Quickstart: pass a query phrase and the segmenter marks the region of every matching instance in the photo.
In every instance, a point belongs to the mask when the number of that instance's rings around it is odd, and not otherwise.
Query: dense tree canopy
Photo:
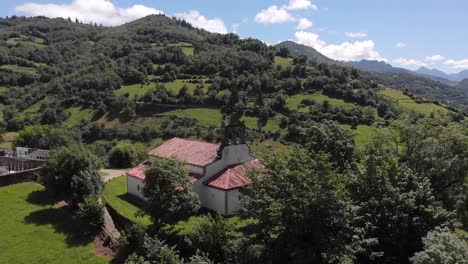
[[[260,239],[267,241],[268,247],[265,257],[275,263],[295,262],[300,263],[342,263],[352,260],[352,251],[350,247],[353,236],[351,221],[354,215],[354,211],[347,196],[340,189],[340,180],[332,170],[331,165],[323,156],[317,156],[312,160],[308,153],[297,151],[290,157],[274,158],[268,161],[266,170],[259,174],[253,185],[247,188],[244,203],[248,215],[258,219],[258,224]]]
[[[164,223],[170,223],[177,220],[181,217],[190,215],[199,209],[200,203],[197,194],[192,191],[192,185],[187,171],[181,162],[173,159],[153,159],[149,167],[145,170],[145,185],[142,192],[147,200],[147,210],[155,224],[159,226]]]

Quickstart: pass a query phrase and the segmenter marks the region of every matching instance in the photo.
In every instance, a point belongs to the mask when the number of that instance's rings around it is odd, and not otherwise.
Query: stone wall
[[[43,165],[46,161],[44,160],[31,160],[19,159],[12,157],[0,157],[0,167],[4,167],[11,171],[20,171],[27,170],[39,167]]]
[[[38,179],[40,174],[40,167],[27,170],[12,173],[0,176],[0,187],[8,186],[8,185],[25,182],[30,182],[34,181],[35,183]]]

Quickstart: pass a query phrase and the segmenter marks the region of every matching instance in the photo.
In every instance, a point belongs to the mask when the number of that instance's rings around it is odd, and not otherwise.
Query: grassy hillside
[[[414,111],[423,114],[428,115],[432,113],[447,113],[450,111],[446,108],[432,103],[419,103],[415,102],[412,98],[406,95],[401,91],[389,88],[386,88],[379,92],[379,93],[388,98],[389,98],[398,104],[403,110],[408,111]]]
[[[74,221],[69,208],[56,206],[49,199],[47,194],[40,185],[33,183],[23,183],[0,188],[0,218],[1,222],[0,229],[1,236],[0,243],[0,263],[108,263],[106,259],[95,255],[92,248],[93,238],[85,238],[79,224]]]

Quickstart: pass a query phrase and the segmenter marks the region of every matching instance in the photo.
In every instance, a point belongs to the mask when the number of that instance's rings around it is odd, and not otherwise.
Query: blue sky
[[[23,15],[45,15],[51,17],[77,17],[81,20],[97,22],[106,25],[118,25],[152,13],[163,13],[184,18],[196,26],[204,28],[210,31],[223,33],[230,32],[238,33],[242,37],[254,37],[271,44],[286,40],[293,40],[313,47],[329,57],[340,60],[374,59],[387,61],[393,65],[413,69],[423,66],[440,69],[449,72],[457,72],[468,68],[468,14],[468,1],[456,0],[387,0],[249,0],[224,1],[220,0],[112,0],[18,0],[14,1],[0,0],[0,17],[14,14]]]

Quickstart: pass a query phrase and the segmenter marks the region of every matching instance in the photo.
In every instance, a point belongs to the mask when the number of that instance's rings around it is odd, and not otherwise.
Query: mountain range
[[[467,97],[468,87],[465,88],[468,82],[457,86],[457,82],[440,77],[431,75],[423,74],[403,68],[395,67],[383,61],[369,60],[353,61],[347,62],[334,60],[325,56],[310,46],[303,45],[292,41],[284,41],[275,46],[280,47],[288,48],[291,54],[296,56],[303,55],[307,56],[308,60],[314,63],[323,64],[352,67],[362,70],[361,75],[366,78],[387,86],[410,91],[410,92],[439,100],[457,102],[465,105],[468,104]]]
[[[457,83],[463,81],[464,79],[468,79],[468,70],[464,70],[457,73],[449,74],[437,69],[430,69],[425,67],[421,67],[417,70],[413,71],[406,69],[392,66],[392,65],[383,61],[369,60],[363,60],[359,61],[351,61],[347,63],[355,67],[360,69],[373,71],[381,73],[413,73],[425,76],[435,80],[451,84]]]
[[[429,76],[441,78],[452,81],[456,82],[460,82],[465,79],[468,79],[468,70],[464,70],[457,73],[452,74],[448,74],[442,71],[435,69],[429,69],[425,67],[422,67],[417,70],[414,72],[421,74]]]

